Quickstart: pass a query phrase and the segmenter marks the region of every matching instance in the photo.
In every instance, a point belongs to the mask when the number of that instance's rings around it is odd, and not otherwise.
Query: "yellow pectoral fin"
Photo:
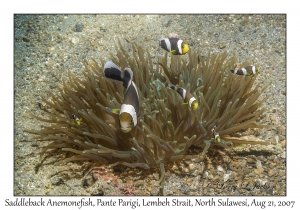
[[[119,114],[120,112],[120,108],[110,108],[106,107],[106,111],[114,114]]]
[[[188,103],[189,102],[184,102],[183,104],[187,105]]]
[[[176,50],[171,50],[170,52],[171,54],[175,54],[176,52]]]

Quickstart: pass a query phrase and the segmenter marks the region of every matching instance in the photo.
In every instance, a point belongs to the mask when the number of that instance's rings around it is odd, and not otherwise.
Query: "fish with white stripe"
[[[184,102],[184,104],[188,104],[189,106],[192,110],[196,110],[198,107],[198,102],[192,94],[185,89],[184,88],[169,84],[169,87],[177,92],[182,98]]]
[[[216,125],[211,129],[213,130],[211,130],[213,135],[213,139],[211,140],[217,141],[219,144],[221,141],[221,137],[220,139],[219,133],[216,132],[216,129],[218,125]]]
[[[186,54],[189,50],[189,44],[184,41],[178,38],[179,37],[175,34],[172,35],[171,34],[169,38],[161,38],[159,41],[159,46],[165,50],[169,52],[174,55],[182,55]]]
[[[233,74],[242,75],[249,76],[254,75],[260,73],[260,69],[257,67],[253,65],[249,65],[251,66],[247,66],[237,70],[230,70]]]
[[[104,73],[107,78],[114,80],[123,82],[123,86],[126,88],[126,92],[122,103],[121,108],[108,108],[106,109],[110,112],[119,114],[119,119],[121,130],[125,133],[127,133],[131,131],[137,124],[137,118],[139,111],[139,98],[138,91],[134,82],[132,81],[133,77],[133,73],[131,69],[130,68],[126,68],[125,67],[124,72],[120,70],[118,66],[111,61],[107,61],[104,66]]]
[[[80,125],[82,121],[82,118],[79,118],[74,114],[71,115],[72,120],[72,124]]]

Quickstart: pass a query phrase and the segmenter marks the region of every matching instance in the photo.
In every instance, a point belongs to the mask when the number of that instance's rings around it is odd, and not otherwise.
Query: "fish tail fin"
[[[176,86],[172,84],[168,84],[168,87],[176,91],[177,91],[177,87]]]
[[[103,71],[106,77],[109,79],[115,80],[123,82],[123,73],[117,65],[111,61],[107,61],[104,66]]]
[[[79,126],[82,122],[82,118],[80,118],[77,123]]]

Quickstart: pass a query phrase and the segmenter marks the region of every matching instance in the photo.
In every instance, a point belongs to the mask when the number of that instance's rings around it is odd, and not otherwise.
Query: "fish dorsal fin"
[[[133,78],[133,73],[131,69],[129,68],[125,68],[124,71],[124,75],[123,80],[124,84],[123,84],[126,89],[130,86]]]
[[[128,104],[132,105],[135,109],[136,113],[139,113],[139,97],[137,88],[134,82],[132,81],[128,88],[127,89],[122,104]]]

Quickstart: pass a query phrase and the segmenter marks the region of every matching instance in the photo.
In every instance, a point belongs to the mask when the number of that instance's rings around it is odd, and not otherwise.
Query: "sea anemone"
[[[83,62],[85,69],[82,73],[85,78],[81,79],[69,72],[67,79],[63,79],[62,84],[58,89],[58,93],[47,92],[51,96],[49,101],[43,97],[41,98],[48,108],[45,113],[46,118],[31,115],[39,120],[50,124],[41,130],[28,130],[36,134],[36,139],[50,141],[48,145],[42,148],[42,154],[53,149],[59,149],[73,153],[71,157],[60,160],[57,164],[80,160],[95,160],[113,165],[122,164],[129,167],[158,168],[160,172],[161,193],[163,192],[165,168],[164,164],[171,161],[195,158],[200,154],[187,155],[187,150],[193,145],[204,148],[203,155],[208,149],[212,143],[226,147],[226,141],[231,140],[228,135],[245,128],[259,128],[263,125],[257,125],[256,121],[265,110],[260,107],[266,98],[258,100],[265,87],[259,91],[259,86],[253,87],[256,76],[250,77],[237,76],[229,73],[237,61],[235,56],[228,58],[227,53],[211,56],[210,54],[203,60],[198,53],[191,51],[185,56],[171,56],[167,54],[163,57],[159,58],[159,62],[153,62],[149,52],[134,44],[132,57],[120,44],[116,55],[111,55],[111,60],[121,68],[130,67],[134,73],[133,79],[139,92],[140,110],[137,126],[130,133],[123,133],[120,128],[118,115],[107,112],[107,107],[112,108],[120,107],[126,90],[121,83],[111,81],[106,78],[103,72],[104,60],[100,59],[100,64],[92,59],[87,62]],[[166,78],[173,84],[181,86],[191,92],[199,101],[199,106],[197,110],[191,110],[183,101],[179,94],[166,86]],[[221,142],[212,141],[212,128],[217,125],[216,130],[222,138]],[[78,123],[74,123],[74,116],[82,120]]]
[[[205,129],[206,135],[198,135],[192,145],[203,147],[206,143],[205,153],[210,144],[217,142],[209,141],[213,136],[213,129],[216,125],[216,129],[223,140],[237,143],[258,144],[256,143],[268,145],[269,142],[246,141],[241,138],[240,141],[228,135],[245,128],[263,128],[268,126],[256,124],[256,121],[266,109],[260,106],[267,100],[269,96],[262,99],[259,98],[261,94],[268,86],[263,86],[259,91],[259,85],[254,86],[255,79],[257,78],[257,74],[250,77],[234,75],[230,71],[238,61],[236,56],[229,57],[227,52],[211,56],[210,52],[205,59],[198,53],[188,53],[188,59],[182,59],[174,56],[170,58],[168,66],[168,56],[161,57],[159,63],[162,68],[160,74],[156,74],[160,80],[166,80],[183,87],[188,90],[199,99],[200,105],[198,109],[193,114],[197,116]],[[240,64],[242,66],[247,66],[251,64],[247,61]]]

